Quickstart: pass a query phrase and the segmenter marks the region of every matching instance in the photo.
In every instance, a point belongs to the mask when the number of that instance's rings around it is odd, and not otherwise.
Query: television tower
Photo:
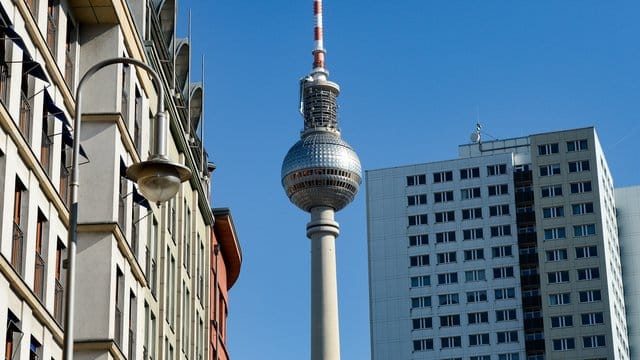
[[[340,90],[337,84],[327,80],[328,72],[325,67],[325,51],[323,43],[322,12],[322,0],[314,0],[315,29],[314,27],[315,45],[313,52],[314,63],[311,73],[300,81],[300,111],[304,118],[304,128],[301,133],[301,139],[291,147],[284,159],[281,172],[283,187],[291,202],[301,209],[310,213],[311,219],[307,226],[307,236],[311,241],[311,360],[340,360],[340,352],[337,289],[335,247],[335,240],[339,233],[339,225],[334,219],[334,213],[342,209],[354,199],[362,180],[360,162],[358,156],[348,143],[341,138],[337,122],[337,98]]]

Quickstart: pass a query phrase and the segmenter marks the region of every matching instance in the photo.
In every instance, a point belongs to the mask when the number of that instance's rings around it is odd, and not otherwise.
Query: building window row
[[[588,143],[586,139],[577,140],[567,141],[565,143],[566,148],[566,152],[570,152],[583,151],[588,150]],[[546,144],[538,145],[538,155],[542,156],[545,155],[558,154],[560,149],[559,143],[548,143]]]
[[[451,170],[435,172],[432,175],[433,183],[437,183],[450,182],[454,180],[453,171]],[[495,164],[486,166],[487,176],[494,176],[507,174],[507,164]],[[480,177],[480,167],[462,168],[459,172],[461,180],[471,179]],[[406,185],[409,186],[426,185],[426,174],[416,174],[412,175],[406,176]]]
[[[561,167],[561,163],[556,163],[552,164],[543,165],[539,166],[539,176],[543,177],[550,176],[558,175],[562,173]],[[568,162],[568,172],[573,173],[586,171],[590,171],[590,164],[588,160],[581,160],[579,161],[574,161]]]
[[[578,259],[597,257],[598,256],[597,245],[591,245],[589,246],[581,246],[575,248],[575,258]],[[559,261],[568,260],[568,250],[565,248],[558,248],[560,249],[547,250],[545,254],[546,254],[546,261]]]
[[[601,278],[600,277],[599,267],[592,267],[590,268],[582,268],[576,270],[577,276],[577,280],[592,280]],[[569,270],[562,270],[560,271],[548,272],[547,274],[548,282],[551,284],[558,283],[562,283],[569,282]]]
[[[605,335],[593,335],[591,336],[583,336],[582,339],[583,348],[594,348],[605,347]],[[575,338],[562,338],[560,339],[553,339],[552,342],[554,351],[560,351],[575,350]]]

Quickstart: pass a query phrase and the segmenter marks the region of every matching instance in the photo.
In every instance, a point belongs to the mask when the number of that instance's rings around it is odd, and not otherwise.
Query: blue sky
[[[479,117],[486,139],[516,137],[534,133],[595,125],[618,187],[637,184],[640,165],[637,143],[640,136],[640,2],[583,0],[541,1],[406,0],[401,2],[374,0],[365,1],[324,0],[325,42],[330,79],[341,85],[339,118],[343,136],[359,153],[364,170],[454,158],[459,144],[467,143]],[[213,206],[231,208],[245,257],[239,280],[231,291],[228,334],[230,354],[234,360],[269,359],[303,359],[309,357],[309,244],[304,232],[308,216],[289,203],[279,183],[282,158],[298,138],[303,121],[298,113],[298,79],[310,71],[312,60],[312,0],[275,0],[265,1],[199,0],[178,2],[181,35],[186,36],[188,10],[192,11],[194,82],[200,79],[200,56],[205,54],[206,144],[210,157],[218,167],[213,176]],[[337,243],[342,359],[370,359],[365,195],[363,188],[354,203],[336,215],[342,229]]]

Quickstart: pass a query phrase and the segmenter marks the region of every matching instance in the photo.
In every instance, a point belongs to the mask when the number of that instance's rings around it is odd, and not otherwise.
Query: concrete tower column
[[[335,241],[339,233],[339,225],[334,219],[334,208],[319,206],[310,209],[311,220],[307,225],[307,236],[311,241],[311,360],[340,360],[339,326],[335,246]]]

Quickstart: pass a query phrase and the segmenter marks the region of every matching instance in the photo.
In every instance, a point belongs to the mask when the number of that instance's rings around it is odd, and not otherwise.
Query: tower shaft
[[[311,220],[307,225],[307,236],[311,241],[311,360],[340,360],[340,353],[337,287],[335,241],[339,233],[339,225],[334,219],[334,210],[329,207],[319,206],[311,209]]]

